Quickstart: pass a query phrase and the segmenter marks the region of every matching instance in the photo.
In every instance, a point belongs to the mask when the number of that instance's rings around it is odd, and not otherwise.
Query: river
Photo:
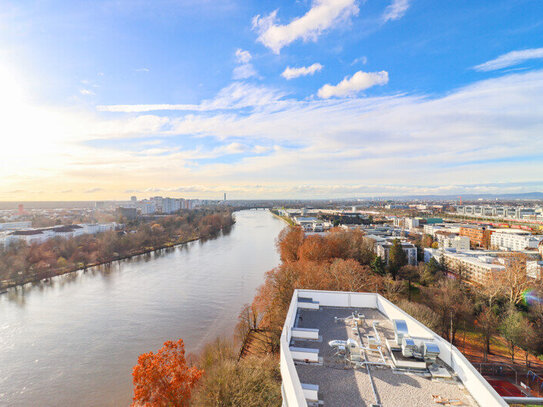
[[[273,242],[285,224],[265,210],[247,210],[235,213],[236,223],[231,230],[212,240],[198,241],[102,266],[53,278],[49,282],[30,285],[0,295],[0,405],[19,406],[126,406],[131,402],[132,388],[131,370],[139,354],[160,348],[165,340],[183,338],[187,352],[198,352],[204,344],[219,336],[231,338],[242,305],[251,301],[266,272],[280,262]]]

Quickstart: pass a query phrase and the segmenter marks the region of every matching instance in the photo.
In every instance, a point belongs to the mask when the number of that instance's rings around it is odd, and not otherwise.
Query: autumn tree
[[[458,280],[453,280],[443,279],[435,287],[427,288],[428,295],[426,298],[428,305],[440,316],[440,334],[445,338],[450,339],[454,342],[456,333],[459,327],[461,322],[467,320],[473,308],[471,301],[461,284]],[[452,324],[452,333],[450,329]]]
[[[303,242],[300,246],[298,250],[298,259],[308,261],[323,261],[332,258],[330,251],[330,248],[328,240],[318,235],[312,235],[305,238]]]
[[[407,255],[403,249],[401,243],[399,239],[394,239],[393,243],[389,251],[389,258],[388,269],[391,276],[395,281],[399,270],[408,263]]]
[[[250,407],[273,407],[281,405],[281,378],[279,370],[279,364],[276,357],[271,355],[250,355],[238,360],[238,354],[231,343],[219,339],[205,347],[200,358],[199,364],[206,372],[196,389],[193,398],[193,406],[231,407],[237,406]]]
[[[422,237],[421,242],[421,246],[424,248],[428,248],[432,247],[433,241],[432,235],[426,234]]]
[[[435,313],[432,309],[425,305],[419,303],[413,302],[403,299],[398,304],[399,307],[423,324],[434,331],[439,329],[440,325],[440,320],[439,315]]]
[[[530,288],[533,283],[526,274],[526,262],[522,258],[514,257],[508,259],[506,266],[504,271],[499,272],[498,278],[498,282],[501,288],[502,293],[507,299],[510,305],[518,305],[523,299],[523,293]]]
[[[498,330],[499,324],[499,319],[495,312],[495,310],[488,306],[484,306],[478,315],[475,322],[481,334],[484,344],[484,360],[487,361],[487,355],[491,353],[490,348],[490,340]]]
[[[179,338],[179,342],[166,341],[161,349],[155,354],[151,352],[139,356],[138,363],[133,370],[134,395],[132,406],[180,407],[188,406],[193,389],[204,372],[193,366],[188,366],[186,360],[183,340]]]
[[[304,239],[304,232],[301,227],[289,227],[282,230],[277,238],[276,245],[281,257],[281,262],[294,261],[298,261],[298,251]]]

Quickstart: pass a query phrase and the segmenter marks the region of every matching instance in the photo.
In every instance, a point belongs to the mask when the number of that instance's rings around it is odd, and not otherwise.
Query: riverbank
[[[280,219],[286,223],[291,226],[296,226],[294,222],[289,218],[282,216],[281,216],[276,213],[271,209],[269,210],[271,214],[272,213],[273,216],[279,219]]]
[[[231,338],[235,331],[238,315],[244,304],[251,302],[267,271],[277,266],[280,260],[275,247],[275,239],[286,225],[264,210],[245,210],[235,212],[236,224],[214,239],[203,239],[127,260],[54,278],[48,283],[29,285],[0,296],[2,350],[0,358],[1,405],[20,407],[36,405],[96,407],[101,406],[129,406],[133,395],[132,370],[140,354],[159,349],[166,340],[183,338],[187,354],[201,354],[206,343],[211,343],[216,337]]]
[[[113,256],[101,261],[86,264],[82,266],[68,267],[60,269],[48,270],[29,276],[20,282],[9,281],[6,284],[6,280],[0,282],[0,294],[5,293],[12,288],[22,287],[26,285],[40,282],[55,277],[88,269],[99,266],[111,264],[117,261],[129,259],[134,257],[159,251],[165,249],[179,246],[203,239],[209,239],[217,236],[225,230],[232,227],[235,223],[233,219],[231,224],[222,226],[220,230],[215,234],[210,236],[193,236],[186,239],[180,240],[173,242],[167,242],[158,246],[146,247],[134,250],[127,254],[118,256]]]

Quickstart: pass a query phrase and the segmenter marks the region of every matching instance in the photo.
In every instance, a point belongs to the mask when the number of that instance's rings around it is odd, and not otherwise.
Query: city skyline
[[[394,0],[378,2],[339,0],[248,2],[229,0],[203,1],[97,1],[92,3],[55,1],[8,1],[0,15],[0,105],[4,118],[0,124],[4,154],[0,166],[0,201],[127,199],[131,195],[221,199],[225,192],[229,198],[305,198],[520,193],[543,190],[543,136],[543,43],[542,4],[535,1],[500,1],[479,5],[464,1],[436,8],[427,0]]]

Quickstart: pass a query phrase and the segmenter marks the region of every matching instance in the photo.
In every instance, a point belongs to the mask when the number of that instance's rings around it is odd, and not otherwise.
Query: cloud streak
[[[407,11],[410,6],[410,0],[393,0],[391,4],[385,9],[383,16],[383,21],[385,22],[397,20],[403,17]]]
[[[474,70],[485,72],[497,70],[513,66],[518,65],[529,60],[536,59],[543,59],[543,48],[537,48],[535,49],[530,49],[514,51],[504,54],[494,59],[473,67]]]

